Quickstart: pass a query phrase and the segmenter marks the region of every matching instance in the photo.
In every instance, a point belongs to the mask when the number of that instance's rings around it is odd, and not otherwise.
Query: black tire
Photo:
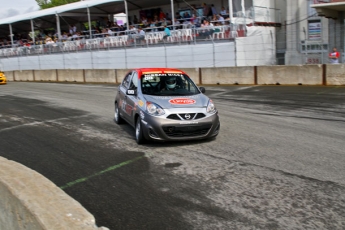
[[[141,118],[139,117],[138,117],[136,122],[135,131],[135,137],[137,144],[141,145],[142,144],[146,143],[146,140],[143,134]]]
[[[119,110],[118,105],[119,104],[115,103],[115,109],[114,120],[116,124],[123,124],[124,122],[124,121],[121,116]]]

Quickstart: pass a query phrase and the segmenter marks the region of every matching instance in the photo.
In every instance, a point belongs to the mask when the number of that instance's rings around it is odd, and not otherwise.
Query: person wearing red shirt
[[[339,59],[340,55],[336,48],[333,48],[333,53],[332,51],[329,55],[330,61],[330,63],[334,64],[338,64],[339,63]]]

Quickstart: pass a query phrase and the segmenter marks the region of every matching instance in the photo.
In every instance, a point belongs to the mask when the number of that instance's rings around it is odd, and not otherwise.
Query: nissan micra
[[[188,140],[212,138],[218,135],[220,128],[220,124],[218,112],[212,100],[205,95],[205,88],[201,87],[199,88],[186,73],[178,69],[160,68],[146,68],[144,69],[135,69],[127,73],[119,87],[115,100],[115,112],[114,119],[117,124],[121,124],[125,121],[135,128],[135,139],[138,144],[143,144],[146,140],[163,141],[184,141]]]

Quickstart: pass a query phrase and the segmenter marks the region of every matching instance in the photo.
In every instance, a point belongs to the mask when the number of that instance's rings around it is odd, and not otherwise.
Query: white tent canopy
[[[5,24],[9,24],[22,21],[29,20],[37,18],[45,17],[46,16],[59,14],[67,12],[73,12],[77,13],[82,11],[87,8],[94,7],[99,5],[106,4],[107,7],[103,8],[99,8],[98,12],[96,12],[102,14],[107,14],[114,13],[113,9],[117,7],[112,8],[109,4],[110,3],[119,3],[119,2],[123,5],[124,0],[92,0],[90,1],[85,1],[77,2],[60,6],[52,8],[37,11],[11,17],[10,18],[0,19],[0,25]],[[113,4],[115,6],[119,4]]]
[[[32,20],[36,21],[35,25],[40,25],[47,28],[56,26],[56,15],[64,17],[64,21],[73,24],[80,22],[88,22],[88,11],[90,12],[92,20],[107,16],[125,12],[125,0],[85,0],[78,2],[72,3],[52,8],[37,11],[15,16],[8,18],[0,19],[0,33],[5,34],[9,34],[9,25],[12,25],[14,31],[27,32],[32,30],[30,21]],[[171,3],[171,0],[127,0],[128,11],[163,5],[167,5]]]

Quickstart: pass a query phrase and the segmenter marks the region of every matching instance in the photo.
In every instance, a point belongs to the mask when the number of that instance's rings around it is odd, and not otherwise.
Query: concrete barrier
[[[14,71],[5,71],[4,73],[6,77],[7,81],[14,81]]]
[[[34,81],[34,79],[33,70],[25,70],[21,71],[15,71],[13,72],[14,80],[17,81]]]
[[[345,85],[345,64],[330,64],[326,66],[326,79],[327,85]]]
[[[120,83],[122,82],[124,78],[130,70],[131,69],[117,69],[116,72],[116,83]]]
[[[257,66],[257,80],[259,85],[269,84],[276,84],[278,83],[282,85],[296,85],[300,84],[307,85],[322,85],[322,76],[323,74],[322,65],[295,65],[291,66]]]
[[[94,217],[84,208],[78,202],[73,199],[47,179],[40,174],[16,162],[0,157],[0,229],[33,230],[67,229],[80,230],[107,230],[103,227],[99,228],[96,226]]]
[[[59,82],[85,82],[84,75],[84,70],[71,70],[70,70],[61,69],[57,70],[57,78]]]
[[[185,72],[196,84],[200,84],[200,69],[198,68],[178,68],[181,70]]]
[[[248,85],[256,84],[261,85],[273,85],[278,83],[282,85],[295,85],[299,84],[306,85],[321,85],[325,82],[329,85],[345,85],[345,64],[327,65],[325,69],[322,65],[303,65],[285,66],[281,65],[277,66],[262,66],[254,67],[250,66],[242,67],[197,68],[179,68],[190,76],[196,84],[215,85],[231,85],[233,84]],[[8,81],[47,81],[70,82],[109,83],[121,83],[123,79],[130,70],[128,69],[89,69],[85,70],[45,70],[5,71]]]
[[[97,69],[91,69],[89,70],[85,70],[85,80],[86,82],[95,83],[116,83],[116,73],[114,69],[103,69],[105,70]]]
[[[252,67],[221,67],[219,68],[201,68],[202,84],[208,84],[212,85],[219,84],[231,85],[236,84],[254,84],[254,68]]]
[[[55,70],[34,70],[34,80],[37,81],[57,81],[57,71]]]

